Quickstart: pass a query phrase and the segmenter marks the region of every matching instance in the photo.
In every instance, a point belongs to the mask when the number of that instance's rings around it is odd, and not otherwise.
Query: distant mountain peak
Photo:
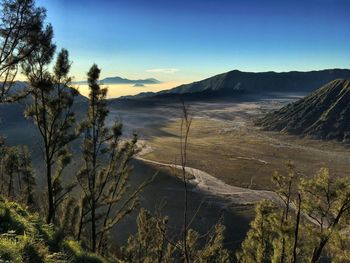
[[[341,141],[350,141],[350,81],[345,79],[336,79],[323,86],[308,96],[294,103],[288,105],[277,111],[268,114],[257,122],[258,125],[267,130],[273,130],[305,136],[309,136],[320,139],[333,139]]]
[[[157,84],[161,83],[160,81],[154,78],[152,78],[133,80],[129,79],[120,77],[118,76],[114,76],[116,77],[107,77],[103,79],[100,80],[99,83],[104,84],[139,84],[146,85]],[[88,82],[86,81],[78,81],[80,82],[76,82],[76,84],[85,84]]]
[[[132,86],[134,87],[143,87],[146,85],[139,83],[137,83]]]

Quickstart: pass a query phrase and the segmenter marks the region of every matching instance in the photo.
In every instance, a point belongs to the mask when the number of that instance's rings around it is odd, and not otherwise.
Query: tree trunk
[[[12,196],[13,190],[13,176],[11,172],[10,174],[9,178],[10,177],[9,181],[8,190],[8,197],[10,198],[12,197],[13,199],[13,194]]]
[[[299,228],[301,212],[301,196],[302,195],[298,194],[298,210],[297,214],[295,230],[294,235],[293,255],[293,258],[292,263],[296,263],[297,261],[297,250],[298,242]]]
[[[92,251],[95,252],[96,252],[96,221],[96,217],[95,212],[96,208],[95,206],[95,202],[96,201],[92,200],[91,215],[91,223],[92,239]]]
[[[81,237],[82,229],[83,225],[84,213],[84,205],[82,201],[81,208],[81,214],[79,224],[77,236],[77,240],[80,241]]]
[[[318,260],[319,260],[324,247],[328,241],[328,238],[324,239],[322,239],[318,246],[314,249],[312,258],[311,262],[314,263],[318,262]]]
[[[50,161],[47,161],[46,165],[47,171],[47,178],[48,196],[48,208],[47,223],[52,223],[54,219],[55,213],[54,203],[53,196],[52,182],[51,171],[51,166]]]

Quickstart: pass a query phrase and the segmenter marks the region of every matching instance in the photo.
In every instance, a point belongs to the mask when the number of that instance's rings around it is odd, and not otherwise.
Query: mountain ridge
[[[317,139],[332,140],[336,140],[346,142],[350,141],[350,81],[345,79],[337,79],[328,83],[315,91],[308,96],[286,106],[277,111],[269,113],[261,119],[257,120],[256,124],[260,126],[265,130],[279,131],[297,135],[313,137]]]
[[[350,79],[350,69],[335,69],[331,69],[307,71],[300,71],[278,72],[271,71],[261,72],[246,72],[235,70],[220,74],[198,81],[187,84],[184,84],[174,88],[154,93],[147,92],[132,96],[127,96],[123,98],[132,98],[157,97],[179,95],[191,95],[200,94],[208,96],[233,96],[244,93],[288,92],[310,92],[331,81],[339,78]]]

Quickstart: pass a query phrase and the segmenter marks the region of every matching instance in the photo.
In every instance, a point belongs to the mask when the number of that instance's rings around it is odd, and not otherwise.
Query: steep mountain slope
[[[236,70],[214,76],[210,78],[189,84],[182,85],[175,88],[155,93],[147,93],[141,94],[133,98],[169,96],[176,94],[195,96],[206,95],[210,97],[215,96],[230,96],[245,93],[256,93],[279,92],[310,92],[331,81],[338,78],[350,78],[350,70],[346,69],[330,69],[326,70],[303,72],[294,71],[278,73],[274,72],[263,72],[259,73],[243,72]]]
[[[350,81],[343,79],[337,79],[325,85],[308,96],[294,103],[288,105],[279,110],[266,115],[265,117],[257,121],[257,124],[268,130],[273,130],[285,132],[322,139],[334,139],[342,141],[347,141],[350,137]]]

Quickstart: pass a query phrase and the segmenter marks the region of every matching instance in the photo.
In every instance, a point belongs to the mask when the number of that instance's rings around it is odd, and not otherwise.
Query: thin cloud
[[[146,72],[159,73],[171,74],[175,73],[179,71],[179,69],[175,68],[158,68],[156,69],[147,69]]]

